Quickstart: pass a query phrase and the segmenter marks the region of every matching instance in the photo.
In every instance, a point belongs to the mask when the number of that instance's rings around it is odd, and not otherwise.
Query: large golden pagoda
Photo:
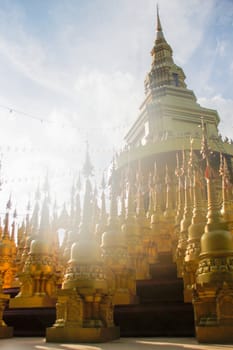
[[[232,271],[232,214],[232,166],[233,146],[228,140],[223,141],[219,134],[218,125],[220,120],[217,111],[205,108],[199,105],[193,92],[186,87],[184,71],[174,63],[171,46],[165,40],[157,8],[157,23],[156,38],[151,52],[152,58],[151,68],[145,79],[145,99],[140,108],[139,116],[125,137],[126,146],[117,159],[119,180],[129,167],[135,176],[130,183],[137,185],[137,175],[139,163],[144,192],[144,210],[151,219],[151,226],[157,261],[172,258],[176,265],[177,276],[183,279],[184,287],[184,302],[193,303],[195,318],[196,339],[203,342],[232,342]],[[215,177],[205,180],[205,169],[209,166],[210,160],[215,159]],[[208,151],[203,149],[203,138],[208,141]],[[222,164],[220,171],[222,175],[222,183],[218,172],[221,158]],[[136,209],[131,216],[140,219]],[[142,247],[143,233],[141,228],[139,235]],[[207,160],[207,166],[202,156],[204,153]],[[141,211],[140,222],[144,221]],[[154,172],[153,181],[151,179]]]

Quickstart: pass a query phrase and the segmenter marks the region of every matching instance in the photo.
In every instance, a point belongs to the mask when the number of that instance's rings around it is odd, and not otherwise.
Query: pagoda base
[[[138,296],[134,295],[129,295],[131,294],[121,291],[117,291],[113,296],[113,302],[112,300],[113,305],[124,305],[133,304],[137,304],[139,303],[139,299]]]
[[[46,342],[56,342],[54,343],[62,342],[66,342],[68,343],[72,342],[91,343],[99,343],[106,342],[120,338],[120,327],[98,328],[92,328],[70,327],[51,327],[46,329]]]
[[[0,326],[0,338],[9,338],[13,337],[13,327],[4,326]]]
[[[44,295],[35,295],[31,297],[17,297],[10,299],[9,306],[9,308],[40,308],[51,307],[55,307],[56,303],[56,298],[52,298],[48,296]]]
[[[184,290],[184,294],[183,292],[184,296],[184,302],[187,303],[192,303],[193,296],[193,292],[191,288],[187,288],[185,289]]]
[[[196,337],[198,342],[203,343],[209,343],[228,344],[232,344],[233,340],[233,325],[227,326],[229,325],[218,325],[214,326],[196,326]]]

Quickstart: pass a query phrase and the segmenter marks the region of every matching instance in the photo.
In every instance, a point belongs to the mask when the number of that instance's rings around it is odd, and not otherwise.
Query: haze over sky
[[[2,156],[2,171],[3,181],[0,203],[1,208],[5,206],[5,202],[11,191],[14,204],[26,207],[28,199],[32,199],[39,180],[41,184],[48,168],[52,188],[56,189],[58,200],[65,195],[72,183],[74,174],[78,173],[84,161],[85,142],[88,139],[92,161],[97,175],[108,166],[114,151],[120,148],[123,137],[137,117],[140,105],[144,98],[144,78],[150,67],[151,61],[150,52],[155,38],[156,4],[153,0],[0,0],[0,144]],[[188,88],[193,90],[201,105],[218,110],[221,119],[220,130],[223,135],[233,139],[233,39],[233,0],[160,0],[159,4],[161,21],[165,37],[173,49],[174,61],[183,68]]]

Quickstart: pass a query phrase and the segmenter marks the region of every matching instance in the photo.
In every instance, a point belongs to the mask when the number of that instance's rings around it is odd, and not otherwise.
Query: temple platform
[[[20,337],[22,338],[12,337],[14,338],[0,340],[0,346],[1,350],[31,350],[40,349],[47,350],[51,349],[58,350],[182,350],[186,349],[191,350],[223,350],[232,349],[232,345],[229,345],[199,344],[196,339],[192,338],[123,338],[105,343],[91,344],[71,343],[67,344],[61,343],[46,343],[44,338],[26,338]]]

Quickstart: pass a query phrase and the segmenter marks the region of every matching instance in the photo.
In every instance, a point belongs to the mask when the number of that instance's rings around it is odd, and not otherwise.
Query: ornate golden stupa
[[[140,108],[140,115],[125,137],[126,145],[117,160],[117,169],[119,180],[129,167],[133,175],[137,174],[139,162],[144,191],[144,215],[151,216],[151,226],[157,261],[163,261],[172,258],[176,264],[178,277],[183,279],[184,287],[184,302],[193,303],[195,318],[195,326],[197,339],[204,342],[227,342],[232,341],[232,257],[232,165],[233,147],[227,138],[224,142],[218,132],[219,116],[215,110],[204,108],[199,105],[193,92],[186,87],[184,71],[174,63],[171,48],[164,37],[157,9],[157,30],[155,42],[151,52],[152,58],[151,68],[145,79],[145,99]],[[208,167],[212,169],[212,158],[216,161],[214,175],[205,180],[205,166],[201,153],[205,155]],[[208,152],[203,149],[203,138],[208,141]],[[219,169],[221,156],[222,160],[221,173],[223,178],[220,182]],[[131,178],[131,186],[137,183],[137,175]],[[139,241],[143,242],[143,231],[139,230]],[[138,219],[138,214],[135,210],[131,216]],[[140,212],[140,222],[146,220]]]
[[[209,148],[206,133],[206,126],[203,122],[203,147],[202,154],[206,161],[206,168],[205,175],[207,183],[208,208],[207,219],[207,223],[205,227],[205,231],[201,237],[201,252],[199,258],[199,262],[196,274],[196,281],[193,288],[194,292],[193,302],[195,317],[196,332],[197,338],[200,342],[233,342],[233,238],[232,234],[228,229],[228,224],[225,219],[221,214],[221,203],[219,199],[220,176],[219,175],[219,158],[216,154],[212,154]],[[221,175],[225,177],[226,167]],[[225,183],[223,183],[223,193],[225,190]]]
[[[29,251],[25,260],[22,270],[17,273],[20,281],[20,289],[15,298],[10,300],[10,308],[33,308],[50,307],[55,306],[56,299],[57,277],[55,273],[55,266],[53,246],[53,241],[50,235],[50,224],[48,202],[48,198],[45,197],[42,209],[40,225],[38,232],[34,232],[34,236],[31,241]]]
[[[111,283],[107,278],[107,270],[102,258],[100,247],[96,239],[93,230],[92,219],[94,206],[93,203],[93,195],[91,185],[89,178],[92,167],[89,160],[88,151],[84,168],[84,173],[86,177],[86,184],[83,209],[82,221],[79,230],[76,235],[76,242],[72,244],[70,258],[67,265],[61,289],[58,293],[58,297],[56,307],[56,321],[54,325],[46,330],[46,342],[100,342],[109,341],[120,337],[119,328],[114,325],[113,316],[113,302],[112,292],[109,286]]]
[[[115,165],[113,165],[111,180],[111,195],[110,212],[106,229],[102,236],[102,242],[101,246],[104,263],[108,268],[107,272],[109,281],[112,281],[111,285],[113,296],[113,305],[137,303],[136,290],[136,272],[134,267],[130,263],[126,238],[124,232],[121,230],[120,219],[118,215],[116,182]]]

